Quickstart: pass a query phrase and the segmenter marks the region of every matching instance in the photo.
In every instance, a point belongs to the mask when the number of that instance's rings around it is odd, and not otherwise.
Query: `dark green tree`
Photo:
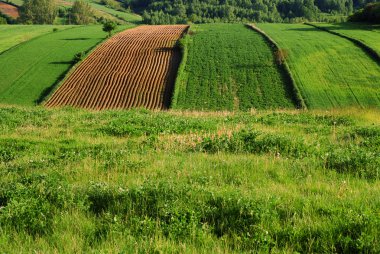
[[[20,9],[20,16],[22,23],[37,24],[53,24],[54,21],[57,15],[57,7],[55,1],[56,0],[24,0],[24,3]]]
[[[111,37],[112,33],[112,31],[116,29],[117,25],[115,22],[111,21],[106,21],[103,25],[103,31],[108,33],[108,37]]]
[[[88,3],[83,1],[84,0],[77,0],[79,1],[75,1],[70,11],[69,16],[69,23],[71,23],[81,25],[85,25],[96,22],[95,21],[94,16],[94,12],[92,8]]]

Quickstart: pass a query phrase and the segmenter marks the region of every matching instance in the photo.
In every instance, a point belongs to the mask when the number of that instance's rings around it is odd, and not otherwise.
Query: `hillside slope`
[[[266,253],[270,251],[276,253],[380,253],[380,222],[378,213],[380,209],[380,127],[379,111],[350,110],[338,112],[261,111],[257,113],[226,113],[122,111],[91,112],[71,109],[61,110],[48,110],[36,107],[28,108],[0,107],[0,249],[6,253],[95,253],[150,253],[154,252],[173,253]]]
[[[0,54],[5,51],[19,44],[27,41],[44,34],[53,32],[53,29],[63,30],[68,29],[74,26],[63,26],[41,25],[11,25],[13,26],[5,25],[0,25]]]
[[[87,108],[95,110],[114,109],[125,109],[133,107],[142,107],[150,109],[168,109],[175,79],[180,59],[180,53],[176,44],[189,27],[185,25],[163,25],[161,26],[142,26],[122,32],[114,36],[101,45],[84,60],[62,84],[46,103],[47,107],[68,106]]]
[[[1,69],[0,76],[0,103],[4,103],[24,105],[34,105],[39,102],[45,97],[58,81],[62,79],[67,71],[73,66],[75,55],[89,50],[105,39],[106,35],[102,30],[101,26],[81,26],[48,34],[22,44],[6,52],[0,56],[0,65]],[[119,27],[120,30],[127,27]]]
[[[380,65],[371,58],[360,48],[351,42],[345,39],[310,26],[299,24],[259,24],[257,25],[279,44],[278,45],[288,53],[287,61],[297,84],[306,103],[309,108],[335,108],[351,106],[374,107],[380,107]]]
[[[356,23],[350,23],[339,23],[335,24],[327,23],[314,23],[318,26],[343,35],[356,39],[362,42],[374,50],[380,55],[380,25],[376,25]]]

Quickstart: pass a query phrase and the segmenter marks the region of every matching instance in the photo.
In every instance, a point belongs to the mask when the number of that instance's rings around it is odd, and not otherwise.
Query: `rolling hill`
[[[34,105],[42,101],[45,97],[64,76],[74,64],[74,59],[76,54],[89,51],[99,43],[105,39],[106,34],[102,31],[101,26],[81,26],[46,34],[22,44],[2,54],[0,58],[0,64],[1,68],[0,77],[0,103],[4,103],[26,105]],[[120,31],[127,27],[119,27]]]
[[[258,27],[267,33],[283,49],[288,52],[287,60],[295,81],[306,103],[309,108],[331,108],[357,106],[364,107],[380,107],[380,65],[372,59],[360,48],[353,43],[345,39],[310,26],[302,24],[258,24]]]

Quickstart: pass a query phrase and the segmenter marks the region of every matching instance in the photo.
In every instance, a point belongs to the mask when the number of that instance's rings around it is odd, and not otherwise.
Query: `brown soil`
[[[127,30],[114,36],[101,45],[82,62],[64,82],[46,103],[46,107],[71,106],[98,110],[109,109],[124,109],[134,107],[142,107],[150,109],[164,109],[169,107],[176,74],[180,60],[180,52],[176,45],[177,40],[184,34],[188,26],[184,25],[164,25],[160,26],[142,26]]]
[[[0,2],[0,13],[2,13],[12,18],[16,19],[20,16],[19,13],[18,8],[12,5],[2,2]]]

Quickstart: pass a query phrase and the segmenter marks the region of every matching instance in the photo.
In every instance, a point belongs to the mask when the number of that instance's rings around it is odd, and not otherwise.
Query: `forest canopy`
[[[256,22],[288,22],[304,20],[318,20],[323,21],[328,18],[337,18],[352,14],[354,10],[361,8],[374,0],[124,0],[123,4],[125,8],[129,8],[138,13],[143,14],[143,23],[154,24],[187,23],[187,22],[200,23],[223,22],[255,21]]]
[[[366,22],[380,24],[380,2],[376,3],[373,3],[369,4],[364,8],[359,10],[349,17],[349,21],[356,22]]]

